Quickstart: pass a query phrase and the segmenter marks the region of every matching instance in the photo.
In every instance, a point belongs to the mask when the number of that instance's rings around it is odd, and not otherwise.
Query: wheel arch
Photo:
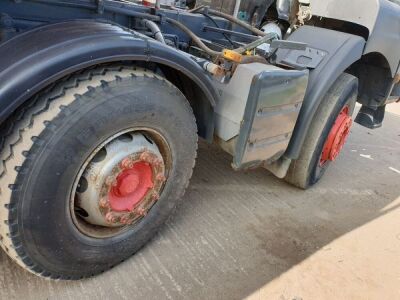
[[[378,107],[384,104],[387,97],[393,81],[392,73],[389,62],[383,54],[379,52],[372,52],[365,54],[357,61],[350,66],[347,71],[359,79],[359,93],[358,102],[364,105],[372,107]]]
[[[80,70],[102,64],[126,62],[134,62],[159,68],[165,72],[167,78],[181,89],[191,104],[198,122],[199,135],[208,140],[212,139],[214,128],[214,107],[218,97],[210,79],[203,70],[189,55],[119,26],[104,22],[85,20],[75,20],[42,26],[21,34],[0,45],[0,54],[2,58],[0,65],[0,122],[4,121],[20,106],[37,93],[58,80],[68,75]],[[179,84],[179,81],[185,81],[185,85]]]
[[[339,76],[362,57],[366,42],[364,38],[354,35],[318,27],[308,26],[302,26],[291,35],[288,39],[292,41],[296,41],[305,43],[311,48],[318,50],[322,57],[319,63],[310,70],[309,82],[303,104],[289,145],[284,155],[289,159],[296,159],[298,158],[314,116],[326,93],[330,88]],[[292,54],[300,60],[304,55],[308,58],[308,54],[303,52],[295,53],[289,53],[295,50],[280,50],[277,54],[277,61],[283,61]],[[306,63],[298,67],[309,67]],[[315,59],[311,59],[312,64]]]

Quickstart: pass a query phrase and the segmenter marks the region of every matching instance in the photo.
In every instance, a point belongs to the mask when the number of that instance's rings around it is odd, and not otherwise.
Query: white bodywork
[[[394,78],[400,67],[400,6],[397,1],[381,0],[310,0],[311,11],[314,16],[318,16],[350,22],[364,26],[369,29],[369,37],[363,54],[374,53],[381,53],[387,60]]]
[[[320,16],[335,19],[356,23],[361,25],[369,29],[371,34],[378,16],[380,1],[378,0],[311,0],[310,2],[312,14],[316,16]]]

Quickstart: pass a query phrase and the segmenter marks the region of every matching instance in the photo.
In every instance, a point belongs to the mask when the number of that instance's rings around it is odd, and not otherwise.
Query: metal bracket
[[[271,43],[271,52],[276,50],[279,49],[301,50],[306,50],[307,46],[307,44],[305,43],[290,41],[286,40],[273,40]]]
[[[166,24],[166,20],[168,18],[162,13],[158,12],[157,15],[160,19],[159,20],[160,25],[164,25]]]
[[[318,66],[328,53],[325,51],[308,47],[304,50],[291,50],[285,58],[277,62],[278,64],[296,68],[301,69],[307,68],[314,69],[318,67]]]

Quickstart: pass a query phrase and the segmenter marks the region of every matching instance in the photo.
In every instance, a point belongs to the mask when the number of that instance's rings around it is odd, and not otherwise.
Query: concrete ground
[[[210,146],[201,143],[197,167],[183,205],[153,241],[134,257],[107,273],[92,279],[76,282],[57,282],[45,281],[27,273],[10,261],[5,254],[0,253],[0,299],[214,299],[400,299],[400,104],[394,104],[387,115],[383,128],[373,131],[355,125],[351,136],[341,156],[328,172],[322,182],[311,190],[302,191],[287,185],[262,169],[249,172],[234,172],[230,167],[230,156]]]

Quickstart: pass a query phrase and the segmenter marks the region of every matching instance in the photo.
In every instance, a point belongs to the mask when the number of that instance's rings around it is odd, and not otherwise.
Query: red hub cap
[[[108,197],[111,209],[118,212],[127,211],[131,211],[138,205],[148,192],[154,185],[152,178],[152,169],[148,163],[142,162],[137,162],[127,169],[125,169],[116,177],[116,182],[109,192]]]
[[[324,146],[319,164],[324,165],[328,161],[333,161],[337,158],[345,143],[349,134],[352,123],[352,119],[349,113],[349,107],[345,106],[340,113],[335,122],[329,134]]]

